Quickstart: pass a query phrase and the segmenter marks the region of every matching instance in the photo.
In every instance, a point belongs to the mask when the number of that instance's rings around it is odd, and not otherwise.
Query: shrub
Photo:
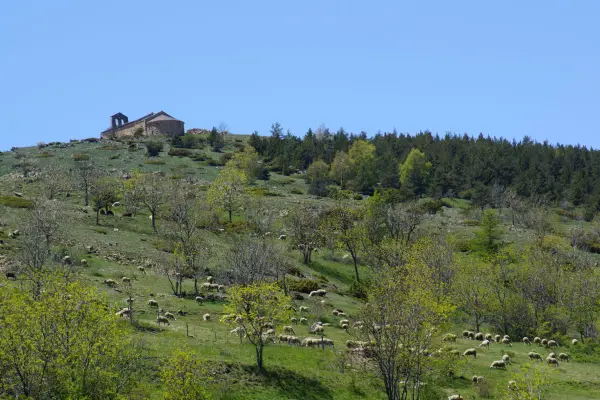
[[[187,149],[183,148],[171,148],[168,153],[169,156],[186,157],[191,157],[194,153],[191,151]]]
[[[197,154],[190,158],[194,161],[206,161],[206,156],[202,154]]]
[[[272,192],[267,189],[268,188],[260,187],[253,187],[248,190],[250,194],[258,196],[273,197],[277,197],[282,196],[276,192]]]
[[[47,152],[42,152],[35,156],[38,158],[44,158],[53,157],[53,155]]]
[[[71,156],[74,161],[86,161],[90,158],[88,154],[78,153],[76,153]]]
[[[427,213],[434,215],[438,212],[439,212],[443,205],[444,205],[442,201],[440,200],[427,199],[423,201],[422,201],[420,205],[421,208]]]
[[[118,147],[114,145],[107,145],[99,147],[99,150],[119,150],[119,147]]]
[[[223,163],[218,160],[210,159],[207,163],[208,165],[213,166],[220,166],[224,165]]]
[[[303,195],[305,193],[301,190],[302,189],[294,188],[289,192],[293,194]]]
[[[34,204],[32,201],[18,197],[14,196],[0,196],[0,205],[12,208],[33,208]]]
[[[117,155],[110,156],[109,159],[111,160],[115,160],[120,158],[120,154],[115,154]]]
[[[221,164],[224,165],[230,160],[233,158],[233,154],[231,153],[223,153],[222,155],[221,153],[220,160]]]
[[[354,194],[353,197],[354,200],[362,200],[363,198],[363,196],[362,195],[357,193],[358,194]]]
[[[368,295],[368,284],[364,282],[359,282],[355,280],[354,279],[351,285],[348,290],[348,295],[352,296],[359,299],[367,299]]]
[[[141,127],[137,127],[139,128],[136,128],[133,134],[133,135],[135,138],[139,138],[143,136],[144,133],[144,129]]]
[[[148,156],[153,157],[155,157],[159,155],[159,153],[163,151],[164,143],[160,141],[154,140],[152,140],[145,143]]]
[[[292,278],[287,281],[288,290],[293,291],[305,293],[309,293],[319,289],[319,283],[317,280],[307,279],[298,279]]]

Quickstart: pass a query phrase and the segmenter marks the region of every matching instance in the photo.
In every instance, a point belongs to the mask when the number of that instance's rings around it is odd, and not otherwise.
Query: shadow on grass
[[[277,389],[283,395],[281,397],[301,399],[321,399],[319,400],[333,399],[333,394],[331,390],[316,379],[310,378],[299,374],[293,371],[279,367],[265,370],[258,372],[254,366],[242,366],[246,374],[253,375],[260,380],[263,385]]]

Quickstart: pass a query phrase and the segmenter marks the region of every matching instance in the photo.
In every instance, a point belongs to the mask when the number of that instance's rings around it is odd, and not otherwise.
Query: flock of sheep
[[[491,343],[501,343],[505,346],[513,347],[509,335],[497,335],[493,336],[490,334],[477,333],[470,331],[463,331],[462,338],[473,340],[480,340],[481,342],[478,347],[484,347],[489,349]],[[540,347],[544,347],[549,349],[559,347],[559,344],[554,340],[549,340],[544,338],[536,337],[532,341],[527,337],[522,337],[522,343],[530,347],[534,343]],[[559,367],[559,360],[569,362],[569,355],[566,353],[559,353],[558,357],[553,351],[544,359],[549,366]],[[504,354],[501,360],[496,360],[491,363],[489,369],[505,369],[511,362],[509,354]],[[477,356],[477,348],[469,348],[463,352],[463,356],[467,357],[472,356],[475,360]],[[539,353],[533,352],[528,352],[528,359],[543,362],[543,357]],[[449,333],[443,336],[442,341],[455,343],[457,339],[457,335]],[[473,376],[472,381],[474,385],[478,385],[485,381],[483,376]],[[507,386],[509,390],[518,390],[517,383],[511,379]],[[463,400],[463,396],[455,394],[448,397],[448,400]],[[578,340],[572,338],[571,345],[578,345]],[[451,350],[451,354],[458,356],[460,353],[456,350]]]

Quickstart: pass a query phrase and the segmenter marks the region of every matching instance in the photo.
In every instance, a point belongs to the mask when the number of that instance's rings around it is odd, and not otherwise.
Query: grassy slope
[[[216,371],[227,369],[227,373],[215,373],[215,395],[222,398],[335,399],[370,398],[384,398],[380,382],[367,375],[345,368],[343,373],[334,353],[341,350],[348,335],[336,326],[340,319],[327,314],[332,326],[325,331],[338,345],[336,350],[318,350],[277,345],[266,347],[265,362],[270,374],[258,377],[252,370],[254,359],[253,348],[247,344],[240,345],[237,336],[227,334],[230,328],[218,322],[223,304],[215,303],[196,304],[192,299],[180,299],[173,297],[167,280],[149,268],[144,275],[135,268],[146,258],[168,261],[168,256],[154,247],[155,238],[145,212],[134,218],[102,217],[102,227],[96,227],[94,214],[81,212],[82,200],[79,192],[70,197],[61,197],[60,201],[69,221],[69,236],[74,242],[72,252],[75,259],[86,257],[90,266],[84,270],[82,276],[107,294],[116,309],[125,306],[124,295],[100,284],[105,278],[119,279],[123,276],[134,277],[135,305],[139,318],[147,328],[133,333],[144,344],[148,358],[147,387],[157,386],[157,360],[169,354],[174,346],[187,346],[204,359],[212,362]],[[143,149],[131,153],[123,143],[115,150],[101,150],[102,144],[83,143],[67,148],[45,148],[53,157],[36,158],[36,148],[20,149],[42,166],[51,161],[72,165],[71,154],[86,153],[102,168],[127,171],[138,168],[144,171],[163,171],[170,175],[188,174],[204,180],[213,180],[219,169],[185,158],[166,156],[167,148],[160,158],[165,164],[147,164]],[[555,377],[557,384],[553,389],[556,398],[588,399],[600,397],[600,365],[571,362],[560,367]],[[505,385],[513,369],[526,362],[529,349],[520,343],[511,348],[517,354],[508,371],[488,370],[490,362],[501,357],[502,345],[495,345],[487,352],[481,350],[477,360],[469,361],[460,371],[463,376],[483,375],[493,388]],[[314,264],[309,268],[301,265],[299,253],[289,251],[283,242],[277,242],[307,275],[324,276],[329,280],[329,287],[347,288],[353,278],[353,266],[327,259],[323,253],[316,254]],[[274,174],[268,183],[257,183],[280,196],[264,198],[275,209],[290,209],[300,202],[328,202],[313,199],[306,195],[292,194],[292,190],[307,192],[303,179],[285,177]],[[474,228],[460,223],[467,218],[461,210],[467,205],[464,201],[453,201],[453,206],[425,223],[425,230],[439,230],[465,240],[471,237]],[[169,311],[185,310],[189,315],[176,319],[169,328],[157,328],[154,322],[156,311],[146,305],[151,292],[161,307]],[[229,241],[228,235],[205,232],[205,238],[219,253],[209,263],[213,268],[222,263]],[[5,233],[16,228],[25,211],[0,206],[1,230]],[[360,305],[355,299],[333,293],[328,296],[329,310],[335,306],[345,310],[352,320]],[[446,390],[449,394],[459,391],[467,398],[478,398],[469,381],[455,379]],[[124,264],[109,261],[97,255],[87,255],[84,251],[86,245],[94,245],[103,255],[115,253],[127,256],[132,261]],[[15,161],[11,154],[2,154],[0,158],[0,178],[10,172]],[[529,239],[529,232],[507,232],[505,240],[521,245]],[[34,183],[17,188],[27,198],[34,198],[40,192]],[[18,249],[20,239],[13,239],[1,251],[9,253]],[[0,181],[0,195],[10,195],[16,189]],[[475,344],[470,341],[460,340],[456,346],[461,351]],[[296,332],[299,337],[309,336],[308,327],[299,325]],[[205,149],[203,154],[215,160],[220,156]],[[201,316],[206,313],[213,315],[211,321],[205,322]],[[187,280],[185,289],[192,293],[192,282]],[[186,338],[186,324],[193,338]],[[309,299],[297,303],[311,306]],[[363,275],[368,273],[367,268],[361,267]],[[159,391],[153,391],[158,399]]]

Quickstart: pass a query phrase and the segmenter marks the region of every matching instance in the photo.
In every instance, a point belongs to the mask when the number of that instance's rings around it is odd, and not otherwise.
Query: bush
[[[14,196],[0,196],[0,205],[12,208],[33,208],[34,204],[32,201],[18,197]]]
[[[427,199],[423,201],[422,201],[420,205],[421,208],[427,213],[434,215],[441,210],[442,206],[444,205],[442,201],[440,200]]]
[[[99,147],[99,150],[119,150],[119,147],[118,147],[114,145],[107,145]]]
[[[71,156],[74,161],[86,161],[90,158],[88,154],[76,153]]]
[[[44,158],[53,157],[53,155],[47,152],[42,152],[35,156],[38,158]]]
[[[139,138],[143,136],[144,133],[144,129],[141,127],[137,127],[139,128],[136,128],[133,134],[133,135],[135,138]]]
[[[190,150],[183,148],[171,148],[168,153],[169,156],[186,157],[190,157],[194,155],[194,153]]]
[[[206,161],[206,156],[202,154],[197,154],[190,158],[194,161]]]
[[[164,143],[160,141],[152,140],[145,143],[148,156],[153,157],[155,157],[159,155],[159,153],[163,151]]]
[[[302,189],[294,188],[289,192],[293,194],[303,195],[305,193],[301,190]]]
[[[222,155],[221,153],[220,160],[221,164],[224,165],[230,160],[233,158],[233,153],[223,153]]]
[[[354,200],[362,200],[363,198],[363,196],[362,195],[357,193],[358,194],[354,194],[353,197]]]
[[[367,299],[368,295],[368,284],[364,282],[359,282],[355,280],[354,280],[348,290],[348,295],[352,296],[359,299]]]
[[[292,278],[287,281],[288,290],[293,291],[305,293],[309,293],[319,289],[319,282],[315,280],[309,279],[298,279]]]
[[[206,163],[210,166],[222,166],[225,165],[218,160],[211,159]]]
[[[120,158],[120,154],[115,154],[117,155],[110,156],[109,159],[111,160],[115,160]]]

